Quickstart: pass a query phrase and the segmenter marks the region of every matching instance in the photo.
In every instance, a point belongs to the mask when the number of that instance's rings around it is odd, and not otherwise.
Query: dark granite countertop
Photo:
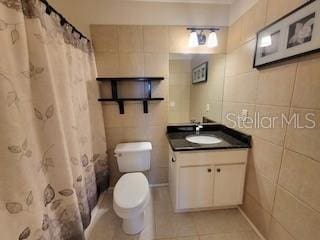
[[[167,126],[167,136],[169,143],[174,151],[188,151],[205,150],[226,149],[251,148],[251,136],[232,129],[225,126],[221,124],[203,124],[203,129],[200,130],[200,135],[210,135],[219,138],[222,142],[215,144],[202,144],[192,143],[186,140],[186,136],[195,135],[195,124],[190,124],[188,125],[175,125]]]

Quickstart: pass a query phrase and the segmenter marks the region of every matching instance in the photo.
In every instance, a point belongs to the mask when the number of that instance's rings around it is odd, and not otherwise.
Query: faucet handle
[[[196,127],[195,126],[197,133],[201,128],[202,130],[203,126],[199,124],[197,124]]]

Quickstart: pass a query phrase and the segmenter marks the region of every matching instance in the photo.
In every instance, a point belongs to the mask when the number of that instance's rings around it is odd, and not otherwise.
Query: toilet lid
[[[117,183],[114,190],[114,200],[119,207],[126,209],[130,209],[135,208],[144,203],[144,202],[147,198],[149,193],[149,186],[147,178],[141,173],[129,173],[122,176]]]

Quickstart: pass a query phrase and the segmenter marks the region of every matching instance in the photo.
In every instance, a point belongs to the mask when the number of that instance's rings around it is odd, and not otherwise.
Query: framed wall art
[[[320,52],[320,0],[313,0],[308,2],[271,24],[261,30],[257,34],[257,39],[253,66],[258,68],[274,63],[285,61],[296,57],[314,53],[316,52]]]
[[[198,66],[194,68],[193,67],[192,74],[192,83],[194,84],[198,83],[205,82],[207,81],[208,73],[208,62],[204,62]]]

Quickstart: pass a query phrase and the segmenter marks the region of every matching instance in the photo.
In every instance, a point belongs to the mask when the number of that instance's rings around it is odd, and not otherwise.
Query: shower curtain
[[[96,76],[94,56],[90,42],[82,38],[67,24],[60,25],[61,18],[53,12],[50,15],[46,14],[46,5],[37,0],[0,0],[0,240],[22,240],[26,239],[39,240],[84,240],[84,230],[90,222],[91,212],[97,201],[98,193],[106,189],[108,182],[108,169],[106,157],[106,142],[101,107],[97,101],[99,89],[95,80]]]

